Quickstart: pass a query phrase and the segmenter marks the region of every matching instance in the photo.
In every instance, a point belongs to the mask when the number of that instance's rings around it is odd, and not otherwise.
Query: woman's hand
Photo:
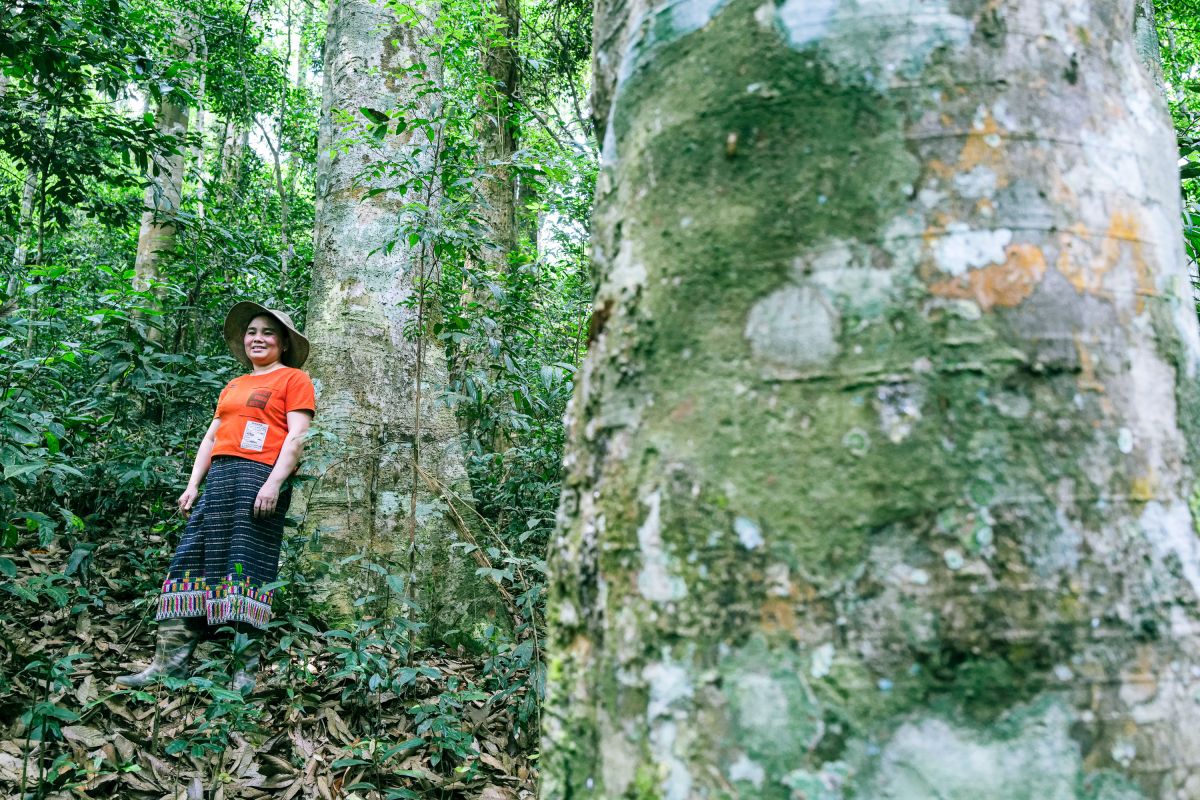
[[[266,518],[274,514],[278,503],[280,492],[280,484],[268,479],[259,491],[254,503],[253,514],[254,518]]]
[[[198,487],[189,484],[182,494],[178,497],[177,504],[182,515],[186,518],[190,517],[190,513],[199,493]]]

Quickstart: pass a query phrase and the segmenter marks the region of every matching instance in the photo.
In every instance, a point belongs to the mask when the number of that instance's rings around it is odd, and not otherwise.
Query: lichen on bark
[[[1133,44],[1133,3],[935,2],[642,2],[598,4],[596,93],[605,144],[596,208],[597,334],[576,386],[553,571],[551,661],[543,797],[917,797],[928,782],[945,785],[935,759],[947,751],[1011,765],[946,789],[948,796],[1017,797],[1047,785],[1053,797],[1177,797],[1200,791],[1191,769],[1196,717],[1194,661],[1200,562],[1190,508],[1194,479],[1187,441],[1200,341],[1186,292],[1169,121]],[[1064,757],[1051,763],[1037,754],[1050,745]]]

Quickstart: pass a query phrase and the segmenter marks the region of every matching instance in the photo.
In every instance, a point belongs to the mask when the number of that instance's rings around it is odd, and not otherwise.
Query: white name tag
[[[265,439],[269,428],[267,424],[255,421],[249,420],[246,423],[242,440],[240,445],[241,449],[253,451],[262,451],[265,443]]]

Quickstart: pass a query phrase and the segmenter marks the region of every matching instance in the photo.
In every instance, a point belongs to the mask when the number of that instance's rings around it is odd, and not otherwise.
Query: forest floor
[[[135,690],[121,688],[113,678],[146,665],[154,652],[149,606],[164,550],[160,537],[148,536],[151,558],[135,544],[106,543],[94,548],[31,547],[13,554],[17,577],[0,586],[0,699],[0,796],[47,798],[283,798],[414,798],[520,800],[535,797],[537,724],[527,683],[494,652],[476,656],[415,645],[401,627],[361,625],[352,631],[322,631],[293,614],[264,637],[264,663],[255,692],[246,700],[229,689],[230,639],[203,643],[194,658],[195,676]]]

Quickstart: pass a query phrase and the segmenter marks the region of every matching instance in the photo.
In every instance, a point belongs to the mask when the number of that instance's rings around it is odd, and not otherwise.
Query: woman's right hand
[[[189,485],[179,497],[177,503],[180,511],[185,518],[190,517],[190,512],[198,496],[199,492],[198,488],[193,486]]]

